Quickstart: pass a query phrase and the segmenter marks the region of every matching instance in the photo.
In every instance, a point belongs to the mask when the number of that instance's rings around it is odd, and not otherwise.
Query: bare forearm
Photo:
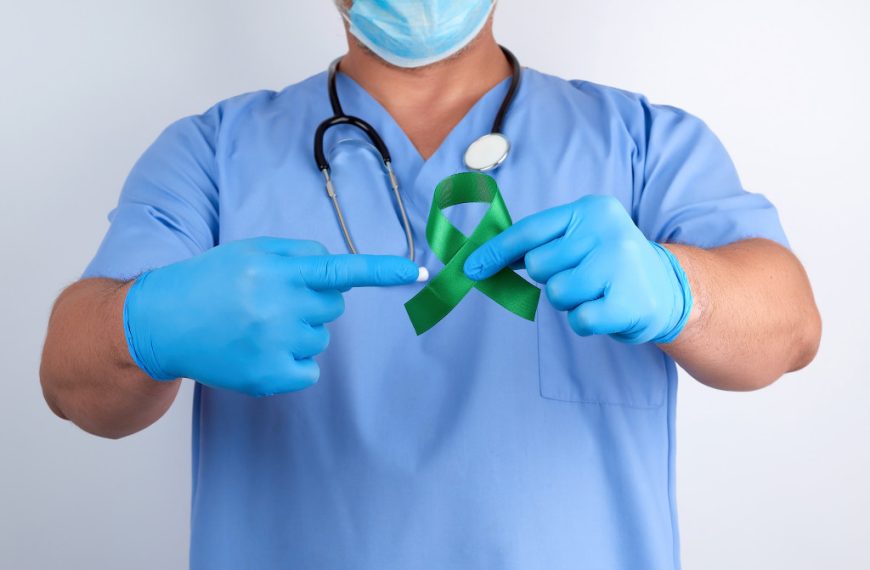
[[[115,438],[131,434],[148,426],[165,413],[177,394],[180,382],[157,382],[145,375],[132,360],[126,345],[123,328],[123,303],[129,285],[106,279],[87,279],[74,284],[61,294],[53,310],[43,353],[40,377],[46,401],[56,414],[73,422],[85,430],[98,435]]]
[[[694,300],[693,310],[685,329],[675,341],[661,347],[696,379],[712,387],[728,390],[752,390],[766,386],[788,372],[804,367],[813,359],[819,344],[821,324],[808,279],[800,263],[788,250],[768,240],[752,239],[709,250],[680,245],[666,245],[679,260],[689,278]]]

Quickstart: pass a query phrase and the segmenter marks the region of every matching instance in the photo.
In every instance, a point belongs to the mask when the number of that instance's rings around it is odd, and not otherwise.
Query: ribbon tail
[[[457,264],[448,264],[433,280],[404,305],[414,328],[418,336],[427,331],[444,318],[462,299],[473,288],[473,282],[467,279],[457,278]]]
[[[509,269],[504,269],[495,275],[485,280],[475,283],[474,287],[507,310],[529,321],[534,321],[539,301],[541,290],[530,283]]]

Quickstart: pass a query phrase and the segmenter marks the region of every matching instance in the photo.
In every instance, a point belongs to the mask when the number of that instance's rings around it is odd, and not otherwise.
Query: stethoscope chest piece
[[[471,170],[480,171],[486,171],[491,170],[498,166],[504,161],[508,154],[510,149],[510,142],[502,133],[492,132],[482,136],[470,144],[465,153],[464,160],[466,167]]]

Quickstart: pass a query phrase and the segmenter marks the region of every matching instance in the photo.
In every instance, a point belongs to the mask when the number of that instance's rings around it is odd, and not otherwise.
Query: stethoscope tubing
[[[350,252],[355,254],[359,251],[352,238],[331,178],[331,168],[324,151],[324,139],[327,131],[334,126],[345,125],[354,127],[364,132],[380,155],[398,207],[409,250],[408,257],[413,262],[415,258],[415,251],[413,233],[399,188],[398,181],[392,167],[392,160],[388,147],[375,128],[363,119],[346,114],[343,110],[337,90],[336,77],[341,58],[336,58],[330,65],[328,71],[328,93],[333,116],[320,123],[315,131],[313,150],[315,162],[324,179],[326,192],[331,202],[347,246]],[[497,134],[503,136],[502,129],[504,120],[519,87],[521,78],[521,69],[518,61],[514,54],[500,45],[512,68],[511,82],[494,120],[490,134]]]

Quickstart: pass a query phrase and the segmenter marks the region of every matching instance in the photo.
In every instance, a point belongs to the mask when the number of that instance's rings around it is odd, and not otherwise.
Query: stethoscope
[[[326,131],[336,125],[347,125],[356,127],[365,133],[380,155],[399,210],[407,241],[410,261],[414,261],[415,257],[413,234],[399,189],[398,181],[393,170],[391,156],[386,145],[376,130],[363,119],[345,114],[342,108],[336,88],[336,74],[341,58],[337,58],[330,64],[328,72],[328,90],[333,116],[322,122],[316,129],[314,140],[314,157],[318,168],[323,175],[327,194],[332,203],[345,241],[350,252],[357,255],[358,250],[351,236],[341,208],[335,188],[330,175],[330,166],[325,157],[323,142]],[[478,171],[486,171],[494,169],[504,162],[510,150],[510,142],[502,131],[502,125],[520,84],[521,70],[517,59],[507,48],[501,47],[512,68],[511,82],[495,118],[491,131],[472,142],[464,153],[464,163],[468,169]]]

